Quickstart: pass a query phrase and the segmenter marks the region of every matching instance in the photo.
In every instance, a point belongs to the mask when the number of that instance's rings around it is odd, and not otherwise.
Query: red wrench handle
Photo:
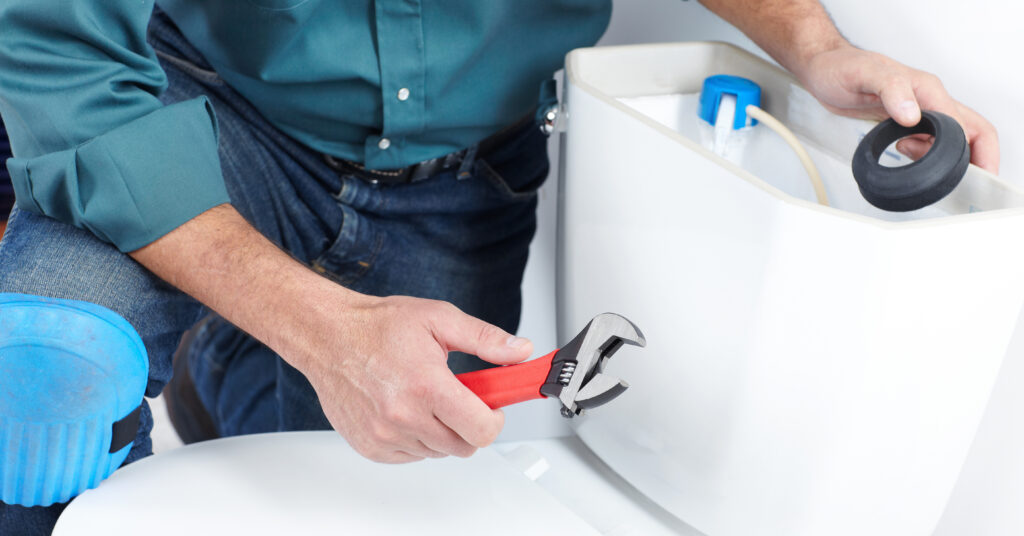
[[[455,377],[482,399],[490,408],[494,409],[529,400],[544,398],[540,391],[541,386],[545,383],[551,368],[553,358],[558,351],[557,349],[543,357],[514,365],[493,368],[460,374]]]

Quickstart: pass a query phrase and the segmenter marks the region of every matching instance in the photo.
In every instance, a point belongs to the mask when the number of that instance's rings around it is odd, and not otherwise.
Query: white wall
[[[1024,99],[1018,96],[1024,86],[1024,71],[1019,66],[1019,57],[1024,51],[1024,36],[1019,29],[1021,9],[1018,3],[995,0],[956,1],[952,0],[823,0],[843,33],[858,46],[879,51],[907,64],[939,75],[952,95],[987,117],[999,130],[1002,149],[1002,177],[1024,186],[1024,130],[1016,125],[1024,116]],[[1024,534],[1024,443],[1024,329],[1018,329],[988,410],[959,483],[936,536],[973,535],[995,536]],[[601,44],[699,40],[726,40],[764,55],[746,37],[695,2],[678,0],[616,0],[612,23]],[[554,179],[541,191],[540,231],[533,245],[524,288],[524,315],[520,333],[533,338],[539,353],[556,345],[554,330]],[[507,409],[509,423],[504,438],[540,437],[567,433],[551,401],[540,401]]]

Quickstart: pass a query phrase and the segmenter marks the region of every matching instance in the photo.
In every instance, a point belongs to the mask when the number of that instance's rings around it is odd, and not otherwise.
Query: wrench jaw
[[[583,387],[577,395],[576,400],[577,409],[575,414],[581,414],[585,410],[600,406],[614,399],[624,392],[630,386],[625,381],[605,374],[597,373],[589,382],[585,383]],[[566,408],[563,408],[563,415],[572,412]],[[571,414],[566,417],[571,418]]]
[[[627,382],[603,373],[608,360],[625,344],[642,347],[646,345],[646,341],[639,328],[627,319],[614,313],[604,313],[592,319],[590,323],[554,356],[548,377],[540,392],[546,396],[559,399],[562,404],[561,414],[568,419],[581,414],[585,410],[602,405],[617,397],[628,388]]]

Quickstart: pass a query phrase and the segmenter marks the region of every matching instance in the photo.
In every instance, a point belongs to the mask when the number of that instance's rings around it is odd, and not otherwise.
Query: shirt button
[[[402,101],[406,101],[409,97],[410,96],[410,92],[408,88],[402,88],[398,91],[397,96],[398,100]]]
[[[389,148],[391,143],[389,139],[387,138],[381,138],[378,143],[378,145],[379,149],[384,150],[388,149]]]

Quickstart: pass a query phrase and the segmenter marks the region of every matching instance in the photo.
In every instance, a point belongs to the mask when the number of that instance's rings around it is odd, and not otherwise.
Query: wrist
[[[792,72],[803,82],[810,73],[810,66],[814,59],[824,53],[851,45],[840,33],[819,0],[700,0],[703,5],[742,31],[784,67]]]
[[[254,309],[266,312],[257,320],[259,324],[258,333],[251,333],[266,344],[292,366],[305,373],[320,360],[338,357],[321,355],[316,349],[334,346],[327,342],[337,338],[339,331],[359,332],[362,315],[378,298],[350,290],[312,271],[298,262],[285,274],[280,274],[277,289],[268,295],[258,297]]]
[[[818,66],[817,62],[823,55],[840,50],[856,48],[837,32],[833,35],[825,36],[805,42],[804,44],[793,47],[791,56],[782,65],[790,70],[805,87],[809,86],[809,82]]]

